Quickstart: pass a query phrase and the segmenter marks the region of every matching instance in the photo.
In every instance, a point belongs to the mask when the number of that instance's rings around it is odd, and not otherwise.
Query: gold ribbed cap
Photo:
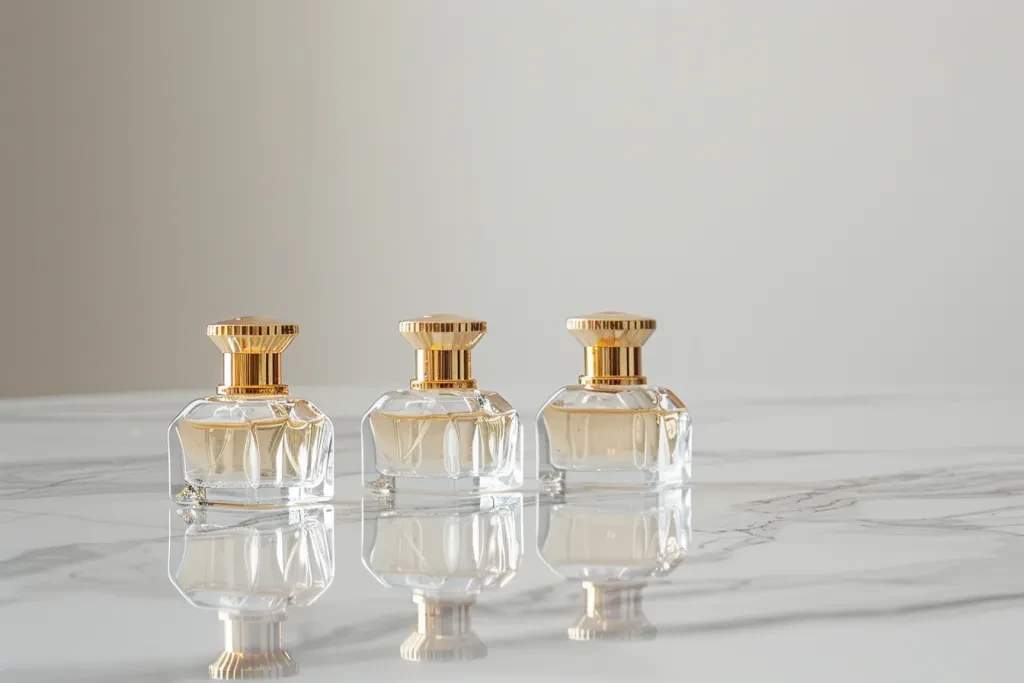
[[[646,378],[642,375],[641,347],[656,329],[656,320],[649,317],[619,312],[602,312],[568,318],[565,327],[585,346],[585,374],[580,376],[580,383],[588,385],[605,385],[609,386],[646,384]]]
[[[283,384],[281,376],[281,355],[299,332],[298,325],[258,316],[246,316],[220,321],[207,326],[207,335],[224,355],[224,381],[218,388],[218,393],[232,395],[275,395],[287,393],[287,385]]]
[[[417,377],[409,384],[414,389],[471,389],[477,386],[471,371],[471,350],[480,340],[488,327],[485,321],[449,314],[433,314],[417,318],[400,321],[398,331],[416,351],[416,365]]]
[[[487,326],[485,321],[472,319],[450,314],[432,314],[413,319],[404,320],[399,323],[399,331],[415,349],[444,350],[468,350],[473,348],[486,332]]]
[[[268,317],[246,316],[220,321],[207,326],[207,335],[223,353],[282,353],[285,349],[299,333],[299,325],[278,321]]]
[[[638,347],[643,345],[656,329],[656,320],[648,317],[619,312],[603,312],[568,318],[565,327],[585,346],[616,347]]]

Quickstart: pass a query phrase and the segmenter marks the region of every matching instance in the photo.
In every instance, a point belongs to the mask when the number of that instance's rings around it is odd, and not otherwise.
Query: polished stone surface
[[[1008,681],[1020,679],[1016,627],[1024,622],[1024,435],[1024,400],[1012,395],[974,391],[836,392],[829,395],[689,399],[695,426],[694,482],[687,495],[693,535],[688,538],[684,514],[661,517],[631,498],[582,503],[560,522],[569,539],[588,537],[586,548],[567,542],[553,552],[582,553],[597,563],[621,564],[649,577],[642,592],[647,627],[635,629],[635,640],[572,642],[566,630],[579,622],[584,606],[581,581],[561,579],[537,553],[538,521],[555,508],[527,482],[522,501],[521,559],[516,562],[515,515],[474,520],[472,509],[438,520],[429,506],[397,514],[371,501],[365,512],[358,479],[358,415],[376,394],[352,389],[318,389],[305,393],[333,418],[337,429],[337,496],[333,505],[334,581],[321,595],[308,589],[288,607],[282,636],[303,681],[378,680],[561,680],[577,675],[592,680],[863,681]],[[204,680],[224,641],[217,612],[190,605],[168,577],[179,571],[183,521],[166,497],[165,425],[192,395],[179,393],[0,400],[0,530],[0,681],[164,682]],[[369,561],[378,574],[392,566],[420,565],[453,578],[416,574],[409,583],[432,581],[444,591],[481,591],[472,612],[472,630],[487,649],[464,649],[477,660],[425,663],[403,661],[399,651],[416,624],[412,589],[380,580],[363,565],[366,544],[387,546]],[[233,552],[288,572],[263,570],[267,581],[309,581],[282,553],[249,553],[267,537],[245,529]],[[306,541],[287,546],[302,554],[321,536],[314,526]],[[275,544],[298,536],[269,531]]]

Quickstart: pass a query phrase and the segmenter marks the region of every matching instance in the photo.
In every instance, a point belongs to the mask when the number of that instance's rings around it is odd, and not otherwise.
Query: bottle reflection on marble
[[[416,627],[400,647],[400,656],[407,661],[450,661],[486,658],[488,648],[472,630],[472,611],[482,590],[503,588],[514,576],[522,558],[522,495],[502,494],[449,501],[443,508],[412,504],[406,508],[399,506],[394,498],[383,500],[370,496],[363,499],[362,556],[365,567],[385,586],[410,590],[417,612]]]
[[[171,511],[168,569],[170,581],[188,601],[197,608],[217,611],[224,628],[223,651],[209,667],[209,676],[214,679],[233,680],[289,677],[298,673],[298,665],[284,647],[282,633],[287,610],[310,605],[326,591],[334,578],[334,510],[329,504],[265,512],[204,508]]]
[[[648,640],[657,637],[657,628],[645,617],[643,599],[648,580],[669,575],[683,560],[688,550],[691,531],[691,489],[679,489],[659,493],[630,494],[598,492],[572,495],[540,496],[538,500],[538,554],[553,572],[566,579],[581,582],[583,589],[583,612],[567,630],[570,640]]]

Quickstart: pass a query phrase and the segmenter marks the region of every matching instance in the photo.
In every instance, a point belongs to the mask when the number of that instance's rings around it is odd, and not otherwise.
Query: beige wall
[[[1024,119],[1020,66],[1024,61],[1024,11],[1019,1],[772,2],[564,1],[488,2],[0,1],[0,273],[5,367],[0,395],[213,386],[217,378],[217,353],[203,335],[205,323],[237,314],[267,314],[299,321],[304,331],[285,362],[294,383],[397,384],[411,374],[411,354],[393,328],[399,317],[442,310],[485,316],[492,326],[476,357],[478,374],[490,383],[519,380],[558,385],[578,373],[579,353],[559,324],[566,315],[611,307],[655,314],[662,323],[647,356],[649,373],[660,381],[781,386],[956,384],[1021,384],[1021,329]]]

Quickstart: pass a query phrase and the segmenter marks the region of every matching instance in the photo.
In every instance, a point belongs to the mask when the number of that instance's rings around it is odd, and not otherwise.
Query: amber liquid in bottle
[[[564,470],[583,469],[593,470],[646,469],[658,466],[659,451],[666,451],[673,459],[678,452],[677,442],[681,435],[681,421],[689,418],[686,412],[648,409],[604,409],[567,408],[557,405],[548,405],[543,412],[550,441],[552,464]]]
[[[194,486],[234,488],[247,483],[273,483],[280,486],[303,485],[318,465],[315,461],[321,451],[326,417],[321,416],[310,421],[298,421],[284,417],[253,420],[245,423],[182,420],[178,428],[186,464],[186,476]]]
[[[417,476],[450,475],[465,471],[479,472],[499,469],[505,464],[500,460],[510,452],[506,445],[513,436],[516,414],[512,412],[502,414],[474,413],[410,416],[377,411],[369,416],[376,442],[378,471],[385,475],[404,474]]]

